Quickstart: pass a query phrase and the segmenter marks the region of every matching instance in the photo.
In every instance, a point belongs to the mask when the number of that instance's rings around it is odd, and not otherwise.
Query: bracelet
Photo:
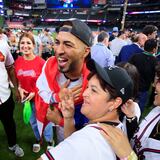
[[[128,160],[138,160],[138,158],[134,151],[133,150],[129,156],[128,155]]]
[[[134,151],[132,151],[128,157],[120,158],[120,160],[138,160],[138,158]]]
[[[126,115],[126,120],[130,123],[137,118],[136,116],[132,117],[127,117]]]

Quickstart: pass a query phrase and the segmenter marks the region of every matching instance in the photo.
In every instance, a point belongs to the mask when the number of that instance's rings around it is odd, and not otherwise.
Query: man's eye
[[[92,91],[95,92],[96,92],[96,90],[92,88]]]
[[[54,44],[57,45],[60,43],[57,41],[56,40]]]
[[[72,47],[72,45],[68,44],[64,44],[68,47]]]

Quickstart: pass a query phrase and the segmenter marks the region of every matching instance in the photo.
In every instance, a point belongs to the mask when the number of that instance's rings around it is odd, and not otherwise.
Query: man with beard
[[[64,139],[63,132],[63,118],[59,108],[58,107],[58,103],[62,100],[60,99],[64,96],[61,91],[66,88],[70,88],[73,92],[75,104],[75,122],[70,122],[75,124],[76,129],[80,129],[88,120],[80,113],[80,109],[83,101],[82,94],[87,84],[87,76],[89,72],[86,67],[86,60],[89,55],[90,51],[90,47],[92,44],[92,33],[90,29],[86,24],[79,20],[68,21],[64,22],[62,26],[59,29],[56,37],[54,46],[55,56],[48,59],[44,66],[41,74],[37,81],[37,86],[39,90],[39,94],[45,103],[49,104],[54,107],[52,109],[47,107],[48,109],[44,111],[41,115],[46,116],[47,113],[47,119],[62,127],[58,127],[59,134],[56,135],[59,142]],[[38,109],[36,113],[39,113]]]

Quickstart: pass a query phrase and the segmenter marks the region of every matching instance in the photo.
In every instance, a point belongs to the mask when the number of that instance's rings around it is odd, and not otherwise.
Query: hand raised
[[[124,104],[123,105],[121,108],[122,111],[126,116],[131,118],[132,117],[136,116],[135,113],[135,105],[132,99],[130,99]]]
[[[69,89],[64,89],[63,92],[64,90],[64,94],[63,98],[62,98],[60,103],[59,104],[59,108],[60,108],[64,118],[73,118],[74,116],[74,110],[75,112],[74,105],[74,101],[72,93],[73,92]]]
[[[69,89],[72,91],[72,96],[73,94],[74,101],[78,99],[81,93],[82,89],[82,85],[77,85]],[[65,95],[65,91],[64,91],[67,87],[68,89],[69,83],[70,85],[70,80],[68,80],[61,86],[60,90],[59,95],[60,100],[62,100]]]
[[[78,85],[72,88],[71,89],[74,101],[78,99],[79,99],[80,96],[82,91],[82,85]]]
[[[69,86],[70,82],[69,78],[60,88],[59,94],[58,94],[61,101],[63,98],[65,93],[64,90]]]

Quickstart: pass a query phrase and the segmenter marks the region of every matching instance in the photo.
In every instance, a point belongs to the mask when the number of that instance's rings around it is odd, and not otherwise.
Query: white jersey
[[[8,74],[6,68],[12,66],[14,62],[13,58],[10,52],[10,49],[7,42],[4,40],[0,40],[0,104],[5,102],[9,97],[11,93],[11,89],[10,91],[9,85]]]
[[[139,131],[135,134],[134,138],[131,141],[132,145],[136,152],[137,152],[138,156],[143,156],[145,160],[160,160],[160,141],[156,139],[149,137],[156,124],[160,121],[160,108],[159,106],[152,109],[152,110],[144,119],[141,123],[139,127]]]
[[[42,159],[45,160],[91,160],[107,160],[105,159],[112,160],[116,160],[116,156],[114,152],[111,147],[105,139],[101,134],[97,124],[89,124],[82,129],[73,133],[72,135],[67,138],[62,142],[54,148],[51,149],[41,156]],[[123,124],[119,124],[117,127],[121,128]]]

